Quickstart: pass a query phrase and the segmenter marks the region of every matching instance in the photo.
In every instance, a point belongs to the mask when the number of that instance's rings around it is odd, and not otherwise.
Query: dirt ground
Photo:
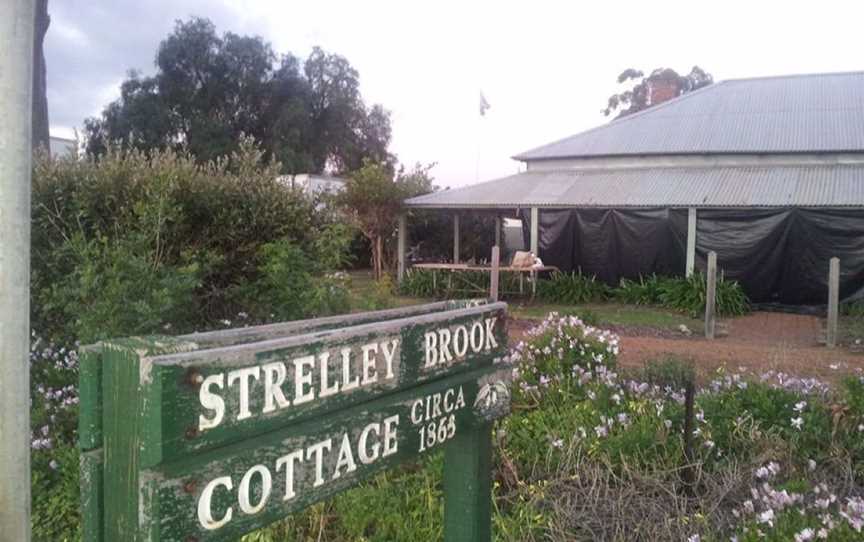
[[[780,371],[802,377],[818,377],[829,381],[849,372],[864,371],[864,354],[851,352],[843,348],[829,349],[818,343],[823,332],[821,319],[815,316],[779,313],[756,312],[749,315],[724,321],[723,326],[729,332],[726,336],[710,341],[700,337],[687,337],[680,333],[646,328],[612,328],[622,338],[619,365],[637,367],[649,360],[656,360],[671,356],[681,359],[693,360],[702,375],[708,375],[719,367],[726,367],[729,371],[760,374],[769,370]],[[535,322],[520,320],[511,320],[510,332],[512,341],[519,340]]]

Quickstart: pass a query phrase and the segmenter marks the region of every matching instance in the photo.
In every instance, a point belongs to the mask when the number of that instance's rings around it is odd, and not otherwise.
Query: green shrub
[[[197,317],[195,291],[200,285],[201,268],[197,262],[189,261],[172,266],[163,263],[147,241],[138,236],[116,239],[104,237],[87,241],[77,234],[61,249],[69,251],[69,272],[35,292],[35,302],[44,316],[43,325],[49,317],[53,323],[47,327],[64,331],[65,338],[79,340],[87,343],[118,336],[163,333],[167,330],[189,331]]]
[[[700,273],[695,273],[689,277],[685,278],[664,279],[661,283],[660,305],[670,309],[687,312],[696,318],[704,313],[707,293],[706,276]],[[736,316],[746,314],[749,310],[749,301],[738,283],[719,276],[716,287],[716,310],[718,315],[725,316]]]
[[[399,294],[407,296],[425,298],[435,298],[442,295],[443,291],[439,284],[441,276],[437,282],[433,277],[433,272],[429,270],[412,268],[407,270],[402,281],[399,285]]]
[[[858,318],[864,317],[864,301],[858,301],[848,302],[840,305],[840,313],[845,316],[853,317]]]
[[[664,290],[664,279],[654,274],[647,277],[641,277],[636,281],[622,278],[618,287],[614,289],[612,294],[614,299],[624,304],[645,305],[657,305],[661,303],[661,296]]]
[[[606,299],[609,294],[609,288],[594,276],[587,276],[579,272],[563,273],[556,270],[548,280],[538,280],[537,291],[537,297],[543,301],[561,304],[581,304],[601,301]]]
[[[334,214],[307,196],[279,182],[279,164],[263,163],[261,151],[249,140],[244,140],[236,154],[214,163],[199,164],[190,156],[167,151],[149,154],[114,148],[99,160],[37,160],[33,174],[32,209],[32,320],[35,328],[48,337],[73,335],[77,330],[68,330],[67,323],[76,321],[87,304],[69,302],[84,292],[55,292],[56,285],[72,290],[70,275],[92,289],[86,293],[102,297],[100,290],[105,277],[114,273],[117,293],[101,312],[102,320],[113,311],[125,312],[143,290],[158,292],[144,295],[158,298],[162,293],[181,294],[178,302],[197,311],[192,322],[166,321],[181,329],[185,324],[200,330],[245,310],[235,288],[260,279],[261,246],[286,238],[317,262],[343,243]],[[120,324],[107,332],[123,335],[151,330],[156,323],[147,313],[166,303],[158,299],[145,299],[143,306],[132,309],[144,318],[139,324],[138,317],[109,316]],[[189,282],[196,282],[191,303],[187,294]],[[127,255],[133,258],[129,263],[118,261]],[[118,299],[124,288],[130,297]],[[130,284],[142,280],[141,289]],[[167,314],[172,320],[183,316]],[[336,265],[332,260],[321,265]]]

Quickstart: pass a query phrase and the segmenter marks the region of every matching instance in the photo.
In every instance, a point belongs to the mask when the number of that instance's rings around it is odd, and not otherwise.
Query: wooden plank
[[[103,511],[105,539],[110,541],[121,540],[136,540],[137,533],[138,493],[138,478],[142,445],[147,439],[148,419],[141,413],[145,411],[145,401],[139,385],[140,375],[140,359],[145,356],[194,349],[194,344],[175,339],[165,338],[154,339],[130,338],[121,340],[100,343],[102,364],[103,412],[103,455],[104,459],[103,478],[104,506]]]
[[[481,424],[475,428],[462,432],[446,445],[443,487],[445,504],[444,529],[444,539],[448,542],[489,542],[491,538],[491,479],[492,457],[491,424]]]
[[[141,523],[141,540],[229,540],[279,519],[290,513],[332,496],[385,469],[439,448],[452,439],[460,440],[464,434],[476,435],[479,428],[488,434],[489,422],[508,414],[510,401],[509,388],[512,366],[503,365],[460,374],[367,403],[359,407],[264,435],[252,441],[242,442],[161,466],[141,474],[141,515],[134,515]],[[456,461],[473,461],[464,472],[473,472],[485,466],[488,478],[488,461],[472,460],[467,449]]]
[[[78,432],[79,446],[82,451],[93,450],[102,447],[102,388],[101,383],[102,371],[101,348],[92,346],[85,346],[79,350],[79,409]]]
[[[451,300],[399,308],[312,319],[189,334],[174,338],[166,336],[156,338],[167,344],[173,341],[185,342],[187,349],[204,349],[248,343],[336,328],[411,317],[426,314],[482,305],[486,303],[486,299],[470,299],[466,300]],[[102,446],[102,344],[82,346],[79,377],[79,445],[82,450],[92,450]]]
[[[826,344],[828,348],[835,348],[837,345],[839,313],[839,294],[840,262],[838,257],[831,257],[829,264],[829,280],[828,278],[829,292],[827,314],[827,323]]]
[[[710,339],[715,339],[716,317],[715,313],[716,301],[717,261],[717,254],[711,250],[708,255],[707,281],[706,292],[705,325],[705,338]]]
[[[143,403],[137,414],[141,419],[146,433],[141,443],[141,467],[149,467],[178,456],[210,449],[280,428],[288,424],[367,401],[383,393],[389,393],[451,374],[489,365],[506,356],[506,303],[495,303],[457,310],[223,348],[152,357],[141,360],[139,385]]]
[[[304,333],[403,318],[481,305],[487,302],[483,299],[451,300],[376,311],[369,311],[351,314],[277,323],[271,324],[189,334],[177,337],[185,341],[197,343],[199,349],[212,348],[266,340]]]
[[[105,540],[103,531],[104,525],[103,511],[104,507],[103,481],[103,454],[101,449],[82,452],[80,459],[80,479],[81,497],[80,506],[82,521],[82,539],[87,542],[101,542]]]

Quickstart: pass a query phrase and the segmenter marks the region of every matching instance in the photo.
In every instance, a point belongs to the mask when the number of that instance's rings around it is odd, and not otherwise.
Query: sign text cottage
[[[444,445],[448,456],[461,452],[460,439],[481,456],[488,455],[488,423],[508,412],[510,369],[505,363],[504,304],[481,304],[455,310],[415,309],[409,317],[390,311],[376,322],[374,316],[358,325],[322,330],[308,324],[301,332],[238,344],[221,337],[218,348],[202,348],[179,339],[143,347],[136,341],[115,341],[90,351],[91,362],[98,356],[101,376],[102,445],[89,452],[82,464],[93,494],[85,502],[91,539],[167,540],[220,539],[235,537],[333,495],[386,468]],[[447,506],[449,519],[458,523],[467,509]],[[448,470],[461,470],[460,462],[448,460]],[[488,492],[479,498],[479,506],[489,499]],[[464,475],[449,485],[465,484]],[[472,475],[488,478],[488,463],[485,472]],[[482,489],[489,481],[471,487]]]

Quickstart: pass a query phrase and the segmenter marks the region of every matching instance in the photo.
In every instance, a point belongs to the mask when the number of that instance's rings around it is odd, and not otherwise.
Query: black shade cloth
[[[708,251],[718,253],[718,265],[727,278],[738,281],[752,301],[796,305],[826,304],[829,258],[837,256],[841,263],[840,295],[845,300],[864,298],[864,209],[787,208],[783,209],[698,209],[697,214],[696,264],[698,269],[705,269]],[[556,266],[565,271],[580,270],[614,286],[623,278],[635,278],[653,273],[664,275],[683,275],[686,261],[687,209],[593,209],[541,209],[539,219],[539,255],[545,264]],[[520,210],[527,247],[529,242],[530,209]]]

